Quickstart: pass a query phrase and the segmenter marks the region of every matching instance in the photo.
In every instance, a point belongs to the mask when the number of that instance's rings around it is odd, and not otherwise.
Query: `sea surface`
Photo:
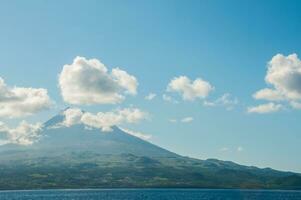
[[[92,190],[42,190],[20,191],[0,191],[0,199],[3,200],[301,200],[301,191],[262,190],[222,190],[200,189],[98,189]]]

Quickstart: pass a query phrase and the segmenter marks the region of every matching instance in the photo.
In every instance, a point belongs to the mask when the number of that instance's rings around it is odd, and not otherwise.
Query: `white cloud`
[[[167,90],[169,92],[176,92],[180,94],[182,96],[183,100],[188,100],[192,101],[196,99],[197,98],[202,98],[200,99],[206,98],[209,94],[214,88],[209,82],[205,81],[200,78],[198,78],[193,81],[188,78],[189,77],[184,76],[180,76],[172,79],[168,85]]]
[[[4,117],[13,118],[27,116],[49,108],[51,107],[52,103],[49,97],[46,89],[40,88],[35,88],[13,87],[9,87],[5,84],[4,80],[0,77],[0,117]]]
[[[113,126],[116,126],[128,123],[135,123],[139,122],[139,121],[147,118],[147,113],[144,112],[136,108],[132,108],[118,109],[113,111],[107,112],[99,112],[95,114],[88,112],[82,112],[80,109],[76,108],[70,108],[64,111],[65,119],[61,125],[69,127],[76,124],[83,124],[89,127],[98,128],[106,132],[111,131]]]
[[[30,145],[37,141],[40,137],[40,132],[42,128],[42,124],[38,123],[34,124],[30,124],[25,121],[23,121],[15,128],[10,128],[2,122],[0,122],[0,132],[3,136],[6,139],[1,141],[2,145],[5,144],[10,143],[22,145]]]
[[[146,97],[145,95],[145,99],[148,100],[153,100],[157,95],[154,93],[149,93]]]
[[[204,106],[214,107],[217,106],[225,106],[227,110],[230,110],[234,108],[234,106],[238,104],[238,100],[237,98],[233,98],[230,93],[226,93],[224,94],[220,97],[217,99],[213,101],[207,101],[205,100],[203,104],[204,104]]]
[[[125,98],[124,94],[128,94],[135,95],[137,92],[138,82],[134,76],[130,75],[125,71],[118,68],[114,68],[110,74],[106,66],[96,59],[87,59],[83,57],[76,57],[71,65],[64,65],[63,69],[59,75],[59,86],[61,90],[61,93],[65,102],[78,105],[83,104],[89,105],[92,104],[114,104],[122,102]]]
[[[276,104],[271,102],[270,103],[262,104],[257,106],[249,107],[247,110],[248,113],[257,113],[261,114],[270,113],[276,112],[282,109],[284,107],[280,104]]]
[[[268,69],[267,74],[265,78],[266,82],[274,86],[276,90],[277,90],[288,98],[291,99],[301,99],[301,62],[298,57],[297,54],[292,54],[285,57],[285,56],[281,54],[276,54],[269,63],[268,65]]]
[[[169,96],[165,94],[163,94],[162,97],[163,100],[167,102],[170,102],[174,104],[178,104],[179,102],[171,97],[172,96]]]
[[[194,119],[191,117],[186,117],[180,120],[182,121],[180,122],[185,123],[189,123],[193,121]]]
[[[269,61],[267,73],[265,79],[266,83],[273,88],[266,88],[258,91],[252,96],[256,99],[261,99],[271,101],[282,101],[286,102],[290,104],[292,108],[298,108],[297,105],[301,103],[301,62],[297,55],[298,54],[293,54],[286,56],[281,54],[277,54]]]
[[[124,128],[119,127],[123,132],[124,130],[124,132],[139,138],[145,140],[150,140],[152,137],[152,135],[147,134],[140,132],[131,130]]]

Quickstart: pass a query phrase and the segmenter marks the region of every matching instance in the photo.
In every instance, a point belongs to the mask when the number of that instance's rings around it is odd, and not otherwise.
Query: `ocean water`
[[[199,189],[101,189],[97,190],[43,190],[21,191],[0,191],[0,200],[301,200],[301,191],[282,191],[278,190],[274,191],[268,190],[221,190]]]

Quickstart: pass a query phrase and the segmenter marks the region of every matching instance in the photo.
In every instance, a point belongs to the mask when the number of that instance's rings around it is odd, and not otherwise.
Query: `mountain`
[[[39,141],[33,145],[25,146],[10,144],[0,146],[0,189],[4,190],[12,189],[89,188],[147,187],[151,188],[156,187],[230,188],[290,189],[301,189],[301,175],[296,173],[279,171],[268,168],[261,169],[256,167],[243,166],[229,161],[222,161],[215,159],[201,160],[182,156],[164,149],[148,142],[131,135],[116,127],[110,132],[105,132],[79,124],[69,127],[55,126],[64,121],[64,115],[59,114],[45,123]]]

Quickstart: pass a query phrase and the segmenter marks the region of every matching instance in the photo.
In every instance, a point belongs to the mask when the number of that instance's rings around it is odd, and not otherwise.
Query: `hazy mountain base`
[[[267,168],[263,169],[239,165],[232,162],[215,160],[201,160],[183,157],[126,133],[116,127],[109,133],[104,133],[97,129],[88,129],[82,125],[77,125],[70,127],[50,128],[65,119],[59,115],[46,122],[40,141],[32,146],[6,145],[0,146],[0,189],[4,190],[17,189],[88,188],[154,188],[167,187],[214,188],[250,188],[273,189],[301,189],[301,175],[289,172],[282,172]]]

